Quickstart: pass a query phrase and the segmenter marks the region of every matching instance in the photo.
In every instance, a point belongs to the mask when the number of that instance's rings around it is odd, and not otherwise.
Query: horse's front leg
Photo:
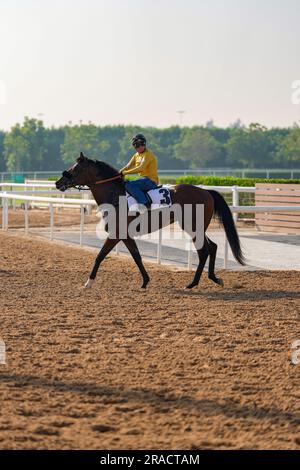
[[[108,237],[105,241],[99,253],[96,258],[94,265],[94,266],[89,277],[89,278],[85,284],[85,288],[91,288],[93,284],[97,274],[97,272],[101,263],[119,241],[119,239],[117,238],[112,239]]]

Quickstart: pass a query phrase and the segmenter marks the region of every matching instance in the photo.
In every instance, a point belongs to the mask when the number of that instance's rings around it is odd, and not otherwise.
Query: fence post
[[[4,224],[6,232],[8,229],[8,216],[9,206],[9,202],[7,198],[5,198],[5,222]],[[7,194],[6,192],[5,194]]]
[[[80,210],[80,246],[82,246],[83,242],[84,225],[84,207],[85,206],[81,205]]]
[[[25,201],[24,207],[25,221],[25,233],[27,236],[29,227],[28,208],[28,201]]]
[[[193,252],[192,247],[192,239],[191,237],[189,241],[188,244],[189,242],[188,253],[188,270],[191,271],[192,269],[192,256]]]
[[[233,206],[238,206],[239,204],[239,194],[237,185],[232,187],[232,192]],[[238,219],[238,213],[235,212],[233,215],[233,218],[235,222],[236,223]]]
[[[91,198],[91,194],[90,191],[86,191],[85,193],[83,190],[82,195],[83,200],[89,199]],[[90,215],[91,213],[91,207],[92,206],[88,205],[86,207],[87,214]]]
[[[12,201],[12,206],[14,212],[16,209],[16,200],[15,197]]]
[[[158,233],[159,237],[158,239],[157,254],[157,264],[161,264],[161,259],[162,243],[162,229],[159,229]]]
[[[2,203],[2,230],[4,231],[6,228],[6,217],[7,203],[7,199],[5,198],[1,198],[3,202]],[[4,192],[3,195],[6,195],[6,192]]]
[[[32,187],[32,193],[34,196],[34,194],[36,190],[34,184]],[[30,207],[33,208],[34,208],[34,203],[32,200],[30,203]]]
[[[49,204],[50,208],[50,240],[53,240],[53,236],[54,220],[54,211],[53,204],[51,203]]]

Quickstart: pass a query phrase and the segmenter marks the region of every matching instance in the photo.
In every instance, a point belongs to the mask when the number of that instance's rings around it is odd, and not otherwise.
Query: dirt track
[[[84,291],[82,287],[92,266],[94,254],[77,248],[68,248],[33,239],[0,233],[1,324],[0,337],[5,341],[7,350],[7,365],[0,365],[0,449],[40,448],[141,449],[273,448],[290,449],[300,448],[299,415],[300,365],[291,365],[291,343],[300,337],[299,315],[300,309],[300,272],[245,273],[223,272],[224,290],[215,286],[204,277],[200,287],[192,292],[182,290],[191,278],[191,273],[147,264],[152,280],[146,293],[139,290],[140,277],[134,264],[126,258],[111,256],[103,263],[93,291]]]

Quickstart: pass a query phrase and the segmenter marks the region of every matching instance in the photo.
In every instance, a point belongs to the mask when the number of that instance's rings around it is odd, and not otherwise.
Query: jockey
[[[144,191],[148,191],[156,188],[158,183],[157,160],[154,154],[150,150],[146,148],[146,139],[143,134],[137,134],[132,140],[132,145],[137,151],[133,156],[127,165],[120,170],[121,175],[135,174],[138,173],[141,177],[140,179],[125,182],[125,187],[128,193],[136,199],[138,203],[150,208],[151,204]]]

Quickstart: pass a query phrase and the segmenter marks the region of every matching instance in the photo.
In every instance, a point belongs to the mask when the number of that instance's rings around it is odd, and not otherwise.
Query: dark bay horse
[[[57,189],[64,191],[69,188],[85,186],[89,187],[98,206],[109,203],[118,209],[119,196],[125,196],[125,186],[123,178],[117,170],[105,162],[92,160],[86,157],[81,153],[73,166],[63,173],[61,178],[56,183]],[[223,226],[234,257],[243,266],[245,262],[231,211],[223,197],[215,190],[205,190],[189,184],[178,184],[171,191],[172,205],[179,205],[184,213],[185,205],[190,205],[193,209],[198,205],[203,205],[204,209],[204,235],[208,227],[213,215],[217,216]],[[208,278],[219,285],[223,286],[223,280],[215,276],[215,264],[217,245],[205,235],[204,242],[199,250],[195,244],[199,259],[198,266],[195,272],[193,281],[186,287],[190,289],[198,285],[203,269],[209,256]],[[116,236],[110,238],[109,234],[96,258],[95,263],[85,287],[90,288],[95,280],[100,264],[121,239]],[[138,267],[143,278],[142,288],[146,288],[150,278],[144,266],[135,240],[127,233],[127,237],[122,239]],[[131,216],[127,214],[126,218],[127,226],[137,215]],[[146,217],[151,217],[151,211],[147,212]],[[163,222],[159,221],[159,228],[163,227]],[[174,217],[167,224],[175,221]],[[183,225],[183,229],[187,231]]]

